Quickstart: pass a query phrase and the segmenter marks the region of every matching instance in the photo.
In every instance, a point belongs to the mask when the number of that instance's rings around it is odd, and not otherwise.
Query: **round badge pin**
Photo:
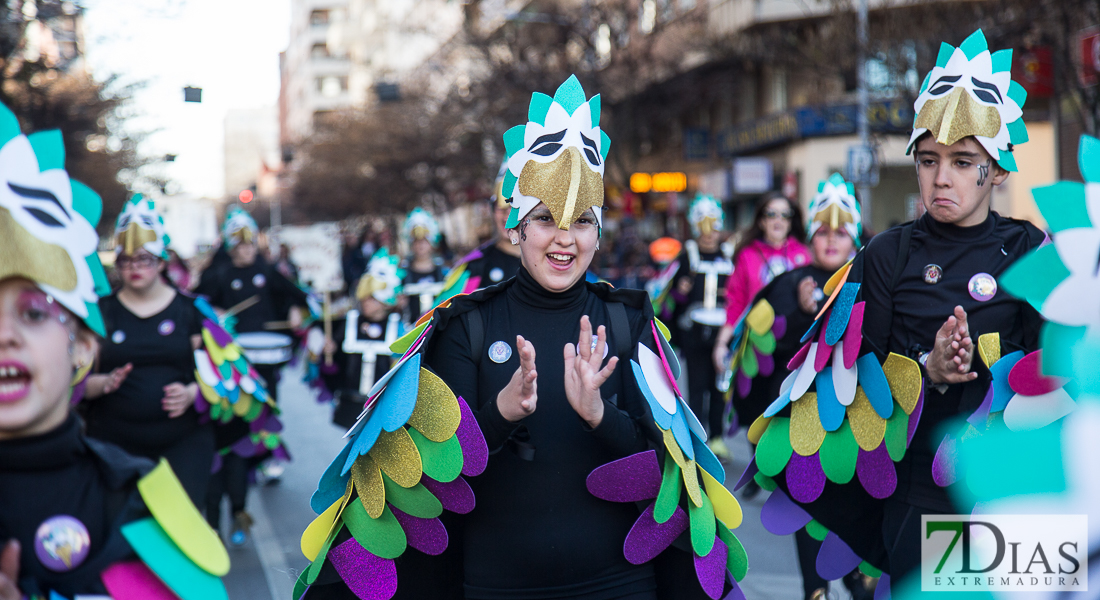
[[[510,345],[503,341],[496,341],[489,347],[488,354],[489,358],[495,363],[500,364],[504,363],[510,359],[512,352]]]
[[[593,334],[591,344],[591,351],[594,352],[598,344],[598,335]],[[608,347],[606,343],[603,350],[602,358],[606,358],[608,354]]]
[[[243,285],[242,281],[238,279],[235,279],[231,281],[230,285],[233,290],[238,290],[242,289]]]
[[[163,336],[167,336],[172,334],[175,329],[175,323],[170,319],[164,319],[158,326],[158,333]]]
[[[489,276],[490,280],[494,282],[499,282],[503,279],[504,273],[502,269],[498,267],[491,269]]]
[[[996,280],[992,275],[983,272],[975,275],[969,280],[968,289],[971,297],[980,302],[985,302],[994,298],[998,290],[998,286]]]
[[[126,335],[124,331],[120,330],[116,330],[112,335],[111,338],[114,343],[119,344],[125,341]]]
[[[373,338],[377,338],[381,337],[383,333],[383,329],[381,325],[376,323],[370,323],[367,328],[367,333],[368,337]]]
[[[942,267],[935,264],[927,264],[923,270],[923,279],[925,283],[930,285],[938,283],[942,279],[943,273]]]
[[[252,282],[255,287],[260,288],[264,287],[266,280],[265,276],[262,274],[257,274],[252,278]]]
[[[36,531],[34,546],[36,555],[40,562],[48,569],[55,572],[68,572],[80,566],[88,557],[90,546],[90,538],[88,530],[82,522],[69,515],[58,515],[48,519],[40,524]]]

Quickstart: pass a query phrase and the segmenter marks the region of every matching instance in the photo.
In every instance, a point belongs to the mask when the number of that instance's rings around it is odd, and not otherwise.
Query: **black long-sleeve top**
[[[937,332],[959,304],[967,312],[970,336],[976,345],[980,334],[999,332],[1003,351],[1037,349],[1041,316],[1026,302],[999,288],[993,298],[983,302],[972,297],[967,288],[972,277],[985,272],[998,280],[1006,269],[1042,242],[1044,234],[1028,222],[1006,218],[992,212],[983,223],[969,228],[939,223],[926,214],[914,223],[908,255],[896,286],[890,290],[902,229],[897,226],[872,239],[853,267],[862,269],[862,299],[866,302],[863,331],[865,350],[872,349],[884,360],[889,351],[917,359],[920,353],[931,351]],[[936,435],[943,420],[975,410],[983,399],[992,378],[979,357],[975,355],[971,368],[980,374],[973,382],[948,386],[944,394],[927,385],[923,411],[917,431],[904,460],[898,466],[898,487],[895,496],[915,505],[942,511],[953,510],[945,490],[935,485],[931,475],[932,460],[941,438]],[[926,283],[923,272],[927,264],[939,265],[943,275],[938,283]]]
[[[149,515],[137,491],[136,481],[154,466],[148,460],[132,457],[113,445],[86,438],[78,418],[71,413],[64,423],[51,431],[31,437],[0,441],[0,547],[13,537],[21,543],[20,568],[17,584],[24,596],[49,596],[52,590],[68,598],[80,594],[107,594],[99,575],[112,563],[137,557],[120,532],[121,525]],[[36,533],[41,525],[57,515],[68,515],[80,521],[87,530],[89,546],[86,558],[70,570],[59,573],[49,568],[36,555]]]
[[[515,279],[456,301],[453,310],[437,312],[437,331],[424,360],[475,411],[492,455],[485,473],[471,480],[478,506],[464,519],[465,597],[482,599],[581,598],[596,600],[656,589],[651,565],[632,566],[623,556],[622,542],[639,514],[635,505],[606,502],[591,495],[585,487],[586,476],[596,467],[647,448],[645,403],[626,361],[649,326],[644,293],[612,290],[608,285],[580,282],[565,292],[551,293],[543,288],[522,268]],[[565,397],[563,347],[578,340],[581,315],[588,315],[594,327],[610,324],[608,301],[624,302],[630,331],[610,331],[609,354],[620,348],[630,348],[601,390],[606,407],[602,422],[593,430],[578,416]],[[536,411],[516,424],[503,419],[495,399],[519,366],[516,334],[522,335],[535,346],[538,396]],[[485,331],[481,348],[470,348],[469,315],[462,311],[477,310]],[[527,436],[535,448],[532,461],[521,458],[507,440]],[[512,351],[509,359],[499,364],[489,358],[488,348],[497,341],[507,344]],[[616,336],[630,335],[630,344],[615,344]]]
[[[264,260],[258,258],[253,264],[245,267],[238,267],[229,262],[218,262],[203,272],[195,292],[208,298],[211,305],[221,309],[227,310],[254,296],[260,301],[237,314],[236,331],[241,333],[265,331],[265,323],[287,319],[286,311],[292,306],[307,307],[306,294]]]

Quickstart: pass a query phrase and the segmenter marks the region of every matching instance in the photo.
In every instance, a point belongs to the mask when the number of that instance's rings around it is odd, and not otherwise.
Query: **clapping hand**
[[[194,403],[197,392],[197,384],[186,385],[176,382],[167,385],[163,387],[164,395],[162,402],[162,407],[168,414],[169,418],[175,418],[183,415],[190,406]]]
[[[508,384],[497,396],[497,407],[503,417],[510,422],[516,422],[529,415],[535,411],[537,402],[537,373],[535,369],[535,350],[532,343],[517,334],[516,345],[519,351],[520,366],[514,373]]]
[[[979,374],[970,371],[973,359],[974,345],[969,333],[967,315],[962,306],[956,306],[953,315],[946,320],[936,335],[934,346],[925,363],[925,367],[933,384],[952,384],[975,380]]]
[[[20,543],[12,538],[0,552],[0,600],[19,600],[23,597],[17,586],[20,560]]]
[[[602,369],[603,358],[607,347],[605,326],[600,325],[597,330],[597,342],[594,349],[592,343],[592,328],[588,315],[581,317],[578,345],[568,344],[564,347],[565,371],[565,388],[567,399],[576,412],[592,428],[598,427],[603,417],[604,407],[600,389],[614,371],[619,359],[614,355]]]

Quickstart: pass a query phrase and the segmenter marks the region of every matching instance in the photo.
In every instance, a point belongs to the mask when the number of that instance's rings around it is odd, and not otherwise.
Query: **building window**
[[[769,104],[770,112],[776,113],[785,111],[787,107],[787,73],[785,69],[781,68],[776,68],[771,75],[771,79]]]
[[[348,80],[347,76],[341,76],[329,75],[331,76],[318,77],[316,80],[317,90],[322,96],[329,97],[335,97],[348,90]]]
[[[319,9],[311,11],[310,15],[310,25],[325,25],[329,24],[329,19],[330,17],[329,10]]]
[[[326,58],[331,56],[331,53],[330,53],[326,43],[317,43],[312,46],[311,51],[311,58]]]

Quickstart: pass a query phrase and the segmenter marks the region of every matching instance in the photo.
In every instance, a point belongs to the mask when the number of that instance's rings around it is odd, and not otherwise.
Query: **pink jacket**
[[[776,276],[791,269],[811,264],[811,255],[807,247],[792,237],[788,237],[783,246],[777,249],[760,240],[756,240],[746,247],[736,259],[733,272],[728,280],[726,289],[727,303],[727,325],[735,325],[756,294]]]

